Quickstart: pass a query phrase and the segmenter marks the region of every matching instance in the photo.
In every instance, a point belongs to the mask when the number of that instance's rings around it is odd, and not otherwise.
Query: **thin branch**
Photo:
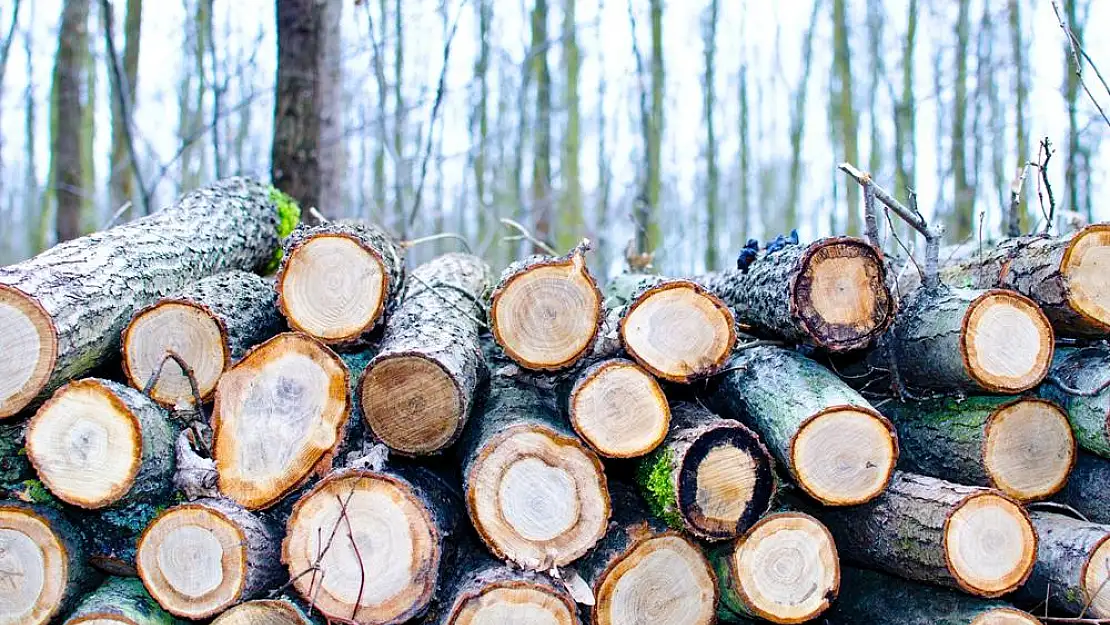
[[[1108,126],[1110,126],[1110,119],[1088,87],[1082,75],[1082,65],[1077,48],[1078,44],[1078,40],[1071,28],[1064,20],[1056,0],[1051,0],[1052,6],[1058,20],[1059,25],[1064,32],[1068,39],[1069,46],[1075,67],[1075,75],[1080,84]],[[1107,83],[1101,77],[1096,67],[1095,71],[1105,88]],[[1089,61],[1089,57],[1084,53],[1084,57]],[[1106,88],[1109,94],[1110,88]],[[1095,67],[1092,61],[1091,66]]]
[[[194,405],[198,410],[202,404],[201,397],[196,379],[191,367],[177,354],[173,350],[168,350],[166,355],[152,373],[141,392],[149,398],[154,388],[162,374],[167,361],[172,360],[178,365],[182,372],[188,379],[195,404]]]
[[[113,227],[121,216],[129,210],[132,206],[132,202],[129,200],[122,204],[104,224],[101,229],[103,230]]]
[[[878,221],[875,203],[876,198],[872,180],[869,177],[864,185],[863,183],[864,191],[865,213],[865,231],[868,242],[878,250],[882,251],[882,243],[879,237],[878,228]]]
[[[461,312],[480,327],[489,330],[488,324],[460,306],[456,302],[449,299],[437,290],[440,287],[446,288],[457,291],[475,303],[479,310],[483,308],[480,302],[474,298],[472,294],[456,286],[439,282],[433,283],[429,283],[418,275],[410,273],[407,278],[413,279],[425,286],[429,290]]]
[[[1047,213],[1044,212],[1043,198],[1041,198],[1042,213],[1046,220],[1044,232],[1048,233],[1051,231],[1055,217],[1056,205],[1048,174],[1048,165],[1054,152],[1051,148],[1050,138],[1046,136],[1041,143],[1041,148],[1045,155],[1043,159],[1038,166],[1044,189],[1048,196],[1049,206]]]
[[[117,104],[122,120],[122,126],[130,160],[134,179],[139,191],[140,207],[143,214],[149,214],[149,206],[150,194],[143,179],[133,136],[133,113],[130,100],[131,88],[122,72],[114,40],[114,19],[110,0],[100,0],[100,5],[103,16],[105,41],[108,49],[110,72],[117,97]]]
[[[1010,188],[1010,201],[1008,213],[1007,236],[1012,237],[1016,237],[1021,236],[1020,221],[1020,200],[1023,187],[1028,171],[1030,165],[1026,164],[1019,167]]]
[[[346,509],[340,497],[336,493],[336,500],[341,504],[341,512],[340,519],[345,521],[347,528],[347,534],[350,541],[352,550],[358,564],[360,572],[359,590],[352,610],[351,621],[357,617],[363,596],[366,578],[366,572],[364,563],[356,541],[354,536],[353,527]]]
[[[4,39],[0,48],[0,84],[2,84],[4,75],[12,44],[14,39],[14,35],[18,22],[21,0],[15,0],[10,27],[6,38]]]
[[[405,241],[401,243],[402,247],[409,248],[426,243],[438,240],[449,239],[457,240],[461,242],[467,253],[472,253],[471,247],[467,239],[460,234],[448,232],[431,235]]]
[[[510,241],[527,240],[545,252],[553,256],[559,256],[558,252],[547,243],[535,238],[529,230],[518,222],[508,218],[500,218],[500,223],[505,226],[514,229],[519,232],[519,235],[514,237],[505,237],[504,241]]]

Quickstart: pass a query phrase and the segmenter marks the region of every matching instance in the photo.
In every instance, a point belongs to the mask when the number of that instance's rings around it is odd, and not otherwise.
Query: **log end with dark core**
[[[156,372],[160,372],[149,394],[156,402],[171,407],[182,401],[193,403],[194,399],[189,374],[194,377],[201,400],[207,401],[214,392],[220,376],[231,363],[231,356],[227,349],[226,330],[218,319],[203,307],[190,302],[165,300],[138,313],[122,334],[123,368],[129,382],[134,388],[145,389]],[[171,351],[188,365],[189,371],[185,372],[177,362],[165,359]]]
[[[233,607],[224,612],[213,621],[211,625],[313,625],[299,608],[289,600],[278,600],[259,600],[246,602]]]
[[[447,621],[448,625],[502,625],[506,623],[541,623],[545,625],[578,625],[575,606],[565,597],[555,593],[545,585],[519,580],[507,580],[484,586],[472,593],[468,593],[458,597]]]
[[[800,487],[812,497],[825,505],[836,506],[856,505],[872,500],[884,491],[892,476],[899,454],[896,431],[889,420],[873,410],[857,406],[842,405],[827,408],[805,421],[791,441],[789,450],[793,473]]]
[[[960,341],[960,349],[965,369],[970,377],[983,388],[991,392],[1010,394],[1019,393],[1034,387],[1045,378],[1051,365],[1054,351],[1054,332],[1046,316],[1032,300],[1013,291],[997,289],[987,291],[974,300],[968,308],[963,320]]]
[[[848,237],[834,237],[809,245],[801,261],[801,270],[795,274],[789,287],[791,310],[818,346],[833,351],[845,351],[866,347],[888,328],[894,319],[894,300],[886,284],[884,264],[881,255],[874,247],[859,239]]]
[[[1065,413],[1054,403],[1036,398],[1022,398],[1001,407],[992,414],[987,423],[983,448],[984,466],[993,486],[1021,502],[1041,500],[1050,497],[1064,487],[1075,463],[1077,454],[1076,440]]]
[[[719,369],[727,359],[736,343],[735,321],[732,313],[720,299],[702,287],[688,280],[668,280],[643,291],[631,304],[621,320],[619,330],[623,346],[635,360],[655,375],[670,381],[684,383],[710,375]]]
[[[373,433],[392,449],[404,454],[425,455],[442,450],[457,440],[465,423],[464,400],[459,384],[444,367],[433,359],[418,353],[398,353],[374,360],[364,373],[359,385],[358,397],[366,420]]]
[[[0,361],[0,419],[10,417],[18,413],[39,396],[48,383],[57,360],[58,348],[57,331],[50,316],[34,298],[14,288],[0,284],[0,353],[5,355]]]
[[[576,432],[592,448],[604,457],[627,458],[642,456],[656,448],[666,436],[670,421],[670,409],[667,399],[657,381],[647,372],[633,362],[622,359],[610,359],[591,366],[576,382],[568,399],[568,417]]]
[[[1061,263],[1060,271],[1066,281],[1068,306],[1096,328],[1101,328],[1103,334],[1110,333],[1110,224],[1095,224],[1086,227],[1074,236],[1066,247]]]
[[[1032,572],[1037,556],[1037,534],[1027,513],[1018,503],[997,492],[980,492],[966,498],[955,507],[944,523],[944,552],[947,568],[959,587],[971,594],[990,598],[1002,596],[1020,587]]]

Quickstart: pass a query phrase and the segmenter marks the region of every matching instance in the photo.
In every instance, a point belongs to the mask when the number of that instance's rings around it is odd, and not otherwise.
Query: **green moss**
[[[46,505],[57,508],[61,508],[61,503],[44,485],[41,481],[31,479],[22,482],[8,495],[14,499],[27,503]]]
[[[637,480],[652,512],[669,526],[674,529],[682,529],[683,524],[672,482],[672,478],[674,467],[674,455],[672,450],[667,447],[652,454],[639,465]]]
[[[1065,594],[1065,599],[1070,603],[1079,603],[1081,601],[1075,588],[1068,588]]]
[[[300,223],[301,215],[301,210],[295,199],[271,185],[269,192],[270,200],[276,205],[279,218],[278,231],[279,239],[284,240],[296,227]],[[280,242],[265,270],[265,274],[271,273],[277,269],[282,257],[282,249]]]

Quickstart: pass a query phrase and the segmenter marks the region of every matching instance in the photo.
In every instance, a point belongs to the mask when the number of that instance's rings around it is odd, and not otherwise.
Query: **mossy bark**
[[[1110,525],[1110,497],[1106,496],[1107,485],[1110,485],[1110,460],[1091,454],[1079,453],[1075,465],[1066,485],[1053,499],[1057,502],[1070,506],[1092,522]]]
[[[1100,346],[1079,348],[1064,348],[1057,350],[1047,382],[1040,387],[1040,395],[1055,402],[1064,409],[1080,446],[1093,453],[1110,458],[1110,370],[1110,348]]]
[[[22,483],[35,477],[35,472],[26,454],[24,447],[24,435],[25,423],[12,423],[2,422],[0,426],[0,498],[6,497],[9,492],[20,487]]]
[[[100,619],[114,619],[135,625],[179,625],[183,623],[163,610],[147,592],[140,580],[133,578],[112,577],[107,579],[101,586],[84,597],[67,619],[64,625],[74,625]]]
[[[1093,559],[1096,550],[1110,538],[1110,527],[1044,511],[1031,511],[1030,517],[1036,529],[1039,540],[1036,564],[1028,580],[1017,593],[1020,598],[1031,605],[1043,602],[1047,596],[1051,607],[1066,614],[1078,616],[1083,612],[1092,619],[1110,618],[1105,599],[1096,603],[1087,589],[1084,578],[1087,573],[1088,564],[1101,567],[1106,565]]]
[[[137,544],[143,532],[150,523],[168,507],[168,503],[138,502],[123,506],[114,506],[96,511],[87,511],[79,513],[75,516],[87,530],[87,545],[89,560],[92,565],[110,575],[123,576],[137,576],[136,565]]]

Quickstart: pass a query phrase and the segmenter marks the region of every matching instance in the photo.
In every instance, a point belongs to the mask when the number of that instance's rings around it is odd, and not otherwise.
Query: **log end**
[[[44,485],[62,501],[85,509],[99,509],[118,501],[128,493],[139,472],[142,459],[142,426],[136,415],[112,390],[96,379],[86,379],[73,382],[61,388],[37,412],[30,421],[26,433],[26,452]]]
[[[173,360],[165,361],[171,351],[185,362],[196,382],[201,401],[210,398],[222,373],[230,365],[231,357],[227,349],[226,330],[210,312],[197,304],[169,300],[160,302],[138,313],[122,333],[123,368],[131,387],[145,389],[155,372],[162,370],[149,396],[164,406],[174,406],[181,402],[191,404],[195,401],[187,373]]]
[[[886,284],[884,264],[880,253],[870,245],[859,239],[848,237],[834,237],[811,244],[801,260],[801,269],[795,276],[790,286],[792,311],[818,346],[833,351],[845,351],[866,347],[889,327],[894,318],[894,300]]]
[[[583,356],[596,338],[602,315],[602,297],[594,279],[589,273],[580,254],[535,264],[507,278],[492,295],[490,307],[490,322],[494,337],[509,357],[525,368],[537,370],[558,370],[571,366]]]
[[[986,425],[986,436],[983,451],[985,468],[994,486],[1021,502],[1035,501],[1049,497],[1063,488],[1071,472],[1077,454],[1075,437],[1065,413],[1052,402],[1033,398],[1022,398],[1001,407],[990,416]]]
[[[1104,618],[1110,615],[1110,599],[1105,591],[1110,579],[1110,533],[1108,535],[1100,539],[1087,561],[1083,563],[1080,578],[1085,595],[1080,602],[1089,606],[1089,613],[1093,616]]]
[[[684,383],[711,375],[726,361],[736,342],[735,321],[732,313],[720,299],[695,283],[685,280],[668,280],[642,292],[629,307],[620,324],[620,336],[625,349],[640,364],[657,376],[670,381]]]
[[[615,359],[602,362],[592,368],[577,381],[570,395],[568,405],[569,418],[575,430],[583,440],[601,456],[615,458],[629,458],[641,456],[654,450],[665,438],[670,422],[670,409],[667,399],[656,379],[633,362],[621,359]]]
[[[328,232],[310,236],[293,248],[283,262],[276,286],[280,310],[292,327],[329,344],[341,344],[355,341],[377,324],[383,313],[390,290],[390,273],[378,252],[355,237],[342,233]]]
[[[286,333],[273,338],[252,350],[239,363],[224,374],[217,387],[213,412],[213,450],[220,492],[248,509],[259,509],[270,505],[304,480],[323,456],[337,445],[348,416],[348,370],[334,353],[312,338],[298,333]]]
[[[223,613],[214,620],[211,625],[312,625],[312,621],[305,617],[301,610],[287,600],[257,600],[243,603],[233,607]]]
[[[57,360],[58,350],[57,331],[51,318],[36,299],[12,287],[0,284],[0,353],[5,355],[0,361],[0,420],[15,415],[30,404],[42,391],[48,383]]]
[[[968,308],[963,320],[960,341],[964,366],[969,376],[978,384],[990,392],[1013,394],[1025,391],[1039,384],[1048,373],[1054,353],[1054,332],[1046,316],[1033,301],[1013,291],[995,289],[987,291],[975,299]]]
[[[790,445],[792,470],[800,486],[811,496],[825,505],[836,506],[856,505],[869,501],[882,493],[889,482],[898,458],[897,434],[890,421],[875,411],[855,406],[834,406],[826,409],[807,420],[799,429]]]
[[[997,608],[981,613],[969,625],[1040,625],[1041,621],[1030,614],[1026,612],[1012,608]]]
[[[465,420],[463,395],[457,382],[444,367],[432,359],[417,353],[393,354],[381,359],[375,359],[366,370],[359,385],[359,400],[366,420],[373,433],[392,449],[409,455],[426,455],[442,450],[458,438]]]
[[[466,478],[466,495],[468,511],[473,524],[483,540],[497,556],[533,570],[547,570],[553,566],[564,566],[584,554],[605,534],[610,515],[610,504],[606,479],[600,460],[576,439],[562,436],[543,426],[517,425],[499,434],[481,449]]]
[[[1095,224],[1086,227],[1073,237],[1065,250],[1061,263],[1061,271],[1067,286],[1067,297],[1070,308],[1091,324],[1101,334],[1110,333],[1110,224]]]
[[[783,512],[764,517],[745,536],[738,540],[729,560],[730,572],[734,589],[748,610],[761,618],[777,623],[799,623],[813,619],[823,613],[837,596],[840,582],[839,557],[832,536],[824,525],[806,514],[794,512]]]
[[[501,625],[507,623],[542,623],[546,625],[577,625],[576,609],[566,596],[555,593],[544,585],[521,581],[505,581],[484,586],[478,592],[462,595],[456,602],[447,621],[448,625]]]
[[[26,507],[0,505],[0,593],[0,606],[5,607],[0,613],[0,625],[46,624],[57,611],[67,590],[69,558],[61,536],[57,535],[48,520]]]
[[[996,492],[982,492],[968,497],[957,505],[944,523],[944,551],[948,570],[961,588],[968,593],[984,597],[998,597],[1015,590],[1030,576],[1036,560],[1038,538],[1030,518],[1019,504]]]
[[[296,591],[327,617],[347,619],[362,623],[402,623],[419,614],[427,605],[438,583],[443,538],[435,525],[431,513],[408,482],[389,475],[367,471],[350,471],[334,474],[323,480],[296,504],[287,524],[287,534],[282,546],[282,560],[288,568]],[[321,558],[321,538],[335,535],[335,539]],[[306,573],[318,563],[321,575]]]
[[[641,541],[609,566],[600,577],[595,593],[595,604],[592,609],[593,621],[599,625],[633,625],[641,623],[680,623],[692,625],[707,625],[714,622],[717,600],[717,582],[709,562],[697,546],[681,535],[669,532]]]

